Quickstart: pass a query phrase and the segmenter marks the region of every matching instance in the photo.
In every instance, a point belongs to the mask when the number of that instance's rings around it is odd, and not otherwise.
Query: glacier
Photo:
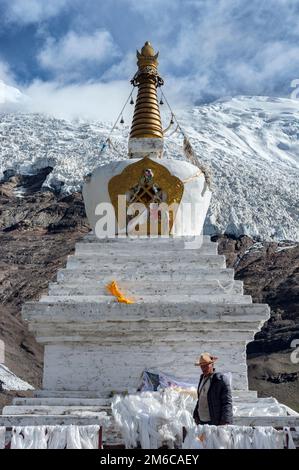
[[[293,99],[256,96],[238,96],[225,98],[209,104],[186,108],[177,112],[177,117],[183,130],[187,134],[200,162],[211,170],[213,196],[204,229],[206,234],[214,235],[224,233],[237,236],[247,235],[259,240],[286,240],[297,241],[299,237],[298,197],[299,135],[299,101]],[[117,125],[111,137],[113,146],[101,153],[101,146],[111,130],[112,123],[99,121],[95,122],[79,120],[67,121],[43,114],[32,114],[28,112],[4,112],[0,102],[0,171],[12,169],[20,173],[31,174],[47,166],[52,166],[53,170],[44,183],[44,187],[57,188],[63,182],[63,192],[68,193],[81,189],[84,176],[92,172],[94,168],[110,161],[127,158],[128,125]],[[180,132],[175,132],[175,125],[165,134],[165,157],[185,159],[182,147],[183,137]],[[162,118],[166,128],[171,115],[162,106]]]

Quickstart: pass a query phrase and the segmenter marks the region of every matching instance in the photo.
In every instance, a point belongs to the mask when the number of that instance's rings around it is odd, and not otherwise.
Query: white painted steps
[[[216,355],[221,355],[220,370],[230,370],[233,375],[233,388],[248,391],[246,357],[243,346],[252,340],[255,332],[269,316],[269,309],[266,305],[253,304],[250,296],[243,296],[243,283],[234,280],[234,270],[225,267],[225,258],[217,254],[217,245],[206,239],[198,250],[188,250],[184,240],[117,240],[86,242],[76,245],[75,254],[68,258],[67,267],[58,272],[57,283],[51,284],[48,296],[42,296],[39,302],[27,303],[23,309],[23,317],[27,320],[38,341],[46,346],[47,378],[44,382],[44,388],[60,389],[70,386],[74,391],[77,383],[87,394],[89,387],[101,391],[102,397],[121,386],[128,390],[138,382],[139,371],[151,365],[174,374],[172,357],[176,357],[176,371],[184,376],[194,377],[194,355],[198,349],[213,351]],[[128,288],[127,297],[134,296],[135,303],[131,305],[121,304],[106,291],[106,284],[116,279],[121,290]],[[82,363],[82,372],[87,361],[91,370],[82,373],[87,379],[70,377],[66,361]],[[90,385],[91,373],[94,379]],[[63,356],[59,359],[59,349]],[[108,352],[113,350],[113,358]],[[90,398],[95,398],[91,391]]]
[[[179,303],[184,302],[211,303],[238,304],[242,305],[252,303],[252,299],[250,295],[224,294],[209,294],[205,295],[191,294],[171,294],[171,301]],[[83,302],[94,303],[118,303],[117,299],[114,296],[106,294],[107,295],[59,295],[55,296],[51,295],[42,295],[39,302],[58,303],[62,303],[75,302],[79,304]],[[135,303],[141,303],[139,304],[147,303],[152,304],[158,302],[168,302],[170,295],[149,295],[135,296],[137,295],[131,297]]]
[[[3,414],[10,415],[73,415],[80,415],[81,412],[93,414],[98,413],[105,411],[111,410],[111,406],[109,405],[92,406],[92,405],[77,406],[69,405],[62,406],[54,405],[49,406],[45,405],[20,405],[16,406],[5,406],[3,409]]]
[[[156,258],[161,254],[171,259],[175,255],[179,253],[185,253],[195,257],[203,255],[217,255],[218,248],[218,244],[210,241],[208,237],[204,237],[203,241],[196,239],[182,237],[174,239],[172,238],[160,238],[134,239],[127,238],[125,239],[90,239],[86,238],[77,243],[75,247],[75,255],[99,254],[103,255],[106,254],[110,256],[118,255],[123,257],[132,256],[132,257],[139,256],[145,259],[152,256],[154,254]]]
[[[79,425],[104,424],[104,439],[111,443],[112,434],[114,439],[120,438],[112,422],[105,424],[105,416],[111,416],[111,398],[86,398],[88,393],[94,396],[97,392],[76,392],[41,390],[35,391],[37,398],[15,398],[12,405],[4,408],[4,416],[0,416],[0,425],[8,426],[49,425],[63,425],[74,424]],[[255,391],[233,390],[233,404],[237,407],[241,405],[237,415],[234,416],[234,424],[248,426],[272,426],[278,428],[285,426],[292,428],[299,426],[299,415],[293,412],[288,416],[263,416],[263,409],[272,405],[278,405],[277,400],[272,397],[264,398],[257,398]],[[242,416],[242,408],[254,407],[256,411],[255,416]],[[261,410],[261,415],[257,414],[259,409]]]
[[[0,426],[3,426],[7,428],[11,427],[20,426],[55,426],[73,425],[82,426],[97,425],[102,426],[106,421],[104,414],[103,416],[104,411],[100,413],[91,415],[90,413],[84,416],[68,415],[23,415],[0,415]],[[109,435],[108,431],[105,432]]]
[[[204,269],[206,268],[195,267],[184,270],[182,266],[176,268],[171,264],[168,268],[166,267],[157,271],[151,266],[142,266],[138,268],[132,268],[124,267],[114,270],[113,267],[102,269],[103,268],[91,269],[60,269],[57,274],[57,281],[73,282],[80,279],[83,283],[89,281],[96,281],[104,280],[104,282],[108,282],[112,280],[124,279],[132,281],[136,280],[139,281],[143,280],[150,281],[159,279],[162,282],[167,281],[171,282],[192,281],[196,280],[199,282],[207,280],[211,280],[223,282],[233,281],[234,275],[234,269],[225,268],[227,269],[212,268]]]
[[[109,407],[111,404],[111,398],[67,398],[58,397],[54,398],[40,397],[42,398],[35,397],[33,398],[24,397],[20,398],[14,398],[12,404],[15,406],[67,406],[78,406],[82,407],[86,406]]]
[[[242,377],[247,369],[246,361],[240,357],[236,363],[232,363],[231,345],[235,342],[234,346],[240,350],[245,343],[253,340],[255,330],[253,328],[241,331],[219,330],[198,330],[194,327],[194,332],[190,331],[190,341],[193,345],[193,350],[196,349],[196,341],[199,341],[206,345],[206,349],[214,349],[218,354],[222,354],[222,362],[228,361],[230,363],[229,370],[236,378],[241,370],[243,370]],[[56,329],[52,326],[40,328],[37,335],[37,341],[47,345],[51,344],[55,344],[55,338],[64,342],[66,346],[75,342],[83,341],[97,345],[103,350],[103,355],[106,351],[102,345],[105,341],[120,348],[121,343],[120,334],[124,332],[124,328],[120,328],[118,333],[117,328],[102,331],[97,325],[90,325],[84,328],[84,324],[81,328],[75,326],[68,329],[62,324],[63,331],[59,334]],[[137,328],[127,333],[128,339],[131,343],[131,348],[124,348],[123,352],[120,350],[116,356],[124,360],[124,353],[127,364],[130,358],[129,353],[134,349],[134,354],[137,353],[136,349],[140,349],[140,354],[147,360],[149,365],[158,363],[158,357],[150,348],[144,345],[148,338],[145,332],[140,332]],[[166,335],[162,329],[153,332],[154,336],[151,346],[164,339],[165,345],[164,350],[170,354],[175,347],[182,347],[184,343],[184,336],[179,329],[170,331]],[[189,347],[186,352],[186,361],[192,361],[192,352]],[[219,350],[219,333],[224,336],[222,348]],[[146,356],[147,350],[154,357],[150,363]],[[195,372],[190,370],[190,364],[185,366],[185,370],[189,370],[190,374]],[[184,367],[180,361],[180,374]],[[101,376],[97,376],[97,383],[101,380]],[[29,330],[34,332],[34,326]]]
[[[69,256],[66,268],[58,271],[57,282],[50,283],[48,296],[43,295],[39,302],[27,302],[23,308],[23,318],[29,322],[29,329],[34,332],[38,341],[45,345],[44,389],[35,391],[34,398],[16,398],[13,404],[4,408],[6,415],[0,418],[0,426],[5,421],[14,425],[51,424],[100,424],[104,411],[111,415],[111,394],[136,391],[142,370],[154,368],[179,377],[190,378],[190,383],[194,383],[198,377],[193,361],[200,352],[208,350],[218,356],[217,370],[232,373],[233,403],[242,410],[244,405],[261,408],[275,403],[272,398],[258,399],[256,391],[248,391],[246,355],[246,345],[269,317],[270,308],[263,304],[252,304],[250,296],[243,296],[243,282],[234,280],[234,270],[226,268],[225,258],[217,253],[217,243],[212,243],[209,237],[195,240],[191,237],[146,239],[113,239],[99,240],[90,234],[76,245],[74,255]],[[135,297],[136,303],[131,305],[121,304],[106,291],[106,284],[114,279],[127,297]],[[263,426],[266,417],[236,417],[244,424],[255,419]]]
[[[179,272],[177,271],[188,273],[201,269],[221,269],[225,268],[225,262],[223,258],[217,256],[212,260],[206,260],[201,263],[196,260],[185,262],[178,259],[166,262],[160,261],[153,262],[153,264],[140,261],[130,261],[119,264],[116,259],[112,262],[97,262],[97,259],[91,260],[73,258],[67,262],[66,269],[71,270],[76,270],[92,272],[96,273],[100,270],[102,274],[109,273],[113,274],[116,276],[120,273],[125,274],[126,272],[145,273],[152,273],[156,274],[162,271]]]
[[[35,406],[66,406],[83,407],[87,406],[104,407],[109,407],[111,404],[112,398],[54,398],[30,398],[27,397],[23,398],[14,398],[12,403],[15,407],[20,406],[24,407]],[[257,404],[261,406],[265,406],[267,404],[276,404],[278,403],[276,399],[272,397],[260,398],[249,396],[246,398],[246,402],[244,402],[244,397],[233,396],[233,402],[237,404],[241,403],[252,404]],[[196,390],[194,387],[194,397],[196,397]]]
[[[186,256],[195,257],[199,257],[204,255],[209,256],[217,256],[218,252],[217,244],[214,243],[202,245],[201,247],[195,249],[186,247],[182,245],[166,244],[157,244],[155,248],[153,245],[147,246],[138,244],[135,246],[132,245],[116,244],[112,246],[99,243],[95,244],[87,243],[77,243],[75,246],[75,250],[74,255],[79,256],[83,256],[92,254],[96,254],[98,256],[104,255],[109,256],[119,256],[125,259],[128,257],[138,258],[146,260],[154,254],[157,258],[161,255],[165,258],[171,258],[178,253],[186,254]]]
[[[111,397],[103,397],[102,393],[97,391],[79,390],[81,391],[67,390],[58,390],[42,389],[38,389],[33,392],[34,397],[33,400],[38,399],[56,399],[61,400],[65,399],[70,400],[77,399],[81,400],[90,399],[96,399],[105,400],[105,405],[107,400],[111,400]],[[242,400],[244,401],[257,399],[257,391],[249,390],[241,390],[233,389],[232,394],[234,399]],[[115,390],[113,394],[120,394],[124,393],[124,390]]]
[[[179,292],[186,295],[217,294],[243,294],[243,281],[235,281],[221,282],[217,280],[204,281],[200,282],[192,281],[181,281],[179,284]],[[127,295],[162,295],[166,293],[169,295],[177,294],[178,288],[177,283],[166,281],[163,282],[155,280],[148,281],[146,280],[136,280],[132,281],[118,278],[117,281],[119,288]],[[64,282],[53,282],[49,284],[49,295],[102,295],[107,294],[107,286],[108,282],[101,280],[97,282],[91,280],[83,283],[79,280],[70,283]]]
[[[278,429],[281,429],[285,427],[295,428],[299,427],[299,415],[295,416],[238,416],[234,417],[234,425],[243,426],[269,426],[274,427]]]
[[[100,255],[93,253],[89,255],[69,255],[67,262],[67,269],[83,269],[87,266],[90,269],[107,269],[112,268],[113,270],[124,269],[139,269],[145,267],[154,269],[157,272],[166,268],[176,269],[189,270],[195,267],[210,268],[225,268],[226,266],[225,257],[220,255],[210,255],[192,256],[188,253],[180,253],[178,252],[173,259],[172,259],[164,255],[154,257],[153,255],[147,259],[130,255],[132,256],[123,257],[115,255]]]
[[[212,242],[210,235],[192,236],[180,236],[176,237],[170,236],[165,237],[163,236],[142,236],[138,237],[126,236],[118,236],[111,238],[97,238],[94,234],[88,233],[80,240],[80,244],[84,243],[86,244],[90,243],[94,244],[109,245],[125,244],[144,245],[144,244],[148,246],[150,244],[155,246],[165,244],[169,245],[182,246],[195,246],[199,247],[203,244],[217,244],[217,242]]]
[[[100,413],[103,411],[111,412],[111,404],[108,399],[104,404],[102,399],[100,404],[93,400],[95,403],[91,404],[91,400],[86,400],[77,404],[74,404],[74,400],[64,400],[64,402],[49,402],[48,400],[44,400],[40,404],[38,399],[31,399],[31,404],[26,400],[20,401],[12,405],[3,407],[3,413],[9,415],[52,415],[79,414],[83,412],[86,413]],[[256,409],[263,409],[267,406],[276,405],[279,403],[273,398],[262,399],[256,398],[254,400],[250,400],[245,402],[238,399],[233,400],[236,406],[241,406],[239,413],[242,413],[242,409],[252,406]],[[196,392],[194,389],[194,401],[196,401]]]
[[[110,302],[110,303],[98,301],[88,302],[81,302],[70,300],[67,302],[59,302],[59,296],[56,301],[28,302],[23,306],[23,315],[25,319],[34,321],[40,319],[60,322],[67,318],[88,321],[112,321],[117,320],[121,321],[146,320],[166,321],[169,322],[181,319],[197,322],[204,322],[225,321],[229,322],[240,321],[265,321],[269,318],[270,310],[269,306],[265,304],[251,303],[246,304],[200,303],[191,300],[178,303],[170,298],[159,300],[159,309],[155,308],[152,302],[145,302],[128,305],[116,302]]]

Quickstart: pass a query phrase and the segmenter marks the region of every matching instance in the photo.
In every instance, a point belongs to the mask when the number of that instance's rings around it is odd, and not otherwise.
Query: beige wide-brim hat
[[[197,360],[194,365],[196,366],[200,366],[212,364],[219,358],[208,353],[202,353],[200,357]]]

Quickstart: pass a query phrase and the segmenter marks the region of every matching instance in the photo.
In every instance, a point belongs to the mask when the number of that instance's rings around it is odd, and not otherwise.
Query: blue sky
[[[76,113],[75,101],[81,96],[83,100],[100,101],[103,109],[107,104],[107,95],[112,99],[112,111],[130,90],[129,81],[136,68],[135,52],[149,39],[155,48],[160,51],[160,71],[166,81],[165,90],[175,102],[195,104],[214,100],[224,96],[247,95],[263,95],[290,96],[292,80],[299,77],[299,0],[142,0],[0,0],[0,77],[5,83],[16,86],[32,99],[33,111],[49,107],[54,114],[70,109],[70,114]],[[78,112],[82,110],[88,114],[88,107],[77,104]],[[92,113],[95,105],[90,103]]]

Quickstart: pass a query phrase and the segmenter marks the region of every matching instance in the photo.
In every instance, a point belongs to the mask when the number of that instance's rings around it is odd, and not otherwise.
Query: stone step
[[[42,399],[34,398],[32,399],[24,398],[22,399],[13,399],[13,405],[4,407],[3,414],[12,415],[50,415],[56,415],[77,414],[83,411],[84,412],[99,413],[104,411],[111,415],[111,399],[66,399],[59,398],[53,399]],[[271,405],[277,405],[278,401],[272,397],[268,398],[247,398],[245,403],[244,398],[233,397],[233,402],[236,407],[237,405],[240,413],[242,408],[250,408],[252,405],[256,409]],[[191,393],[195,401],[197,398],[197,392],[195,387]]]
[[[170,298],[166,300],[162,299],[157,306],[152,302],[148,302],[136,303],[128,305],[123,303],[113,302],[75,302],[70,300],[68,303],[64,302],[26,302],[23,306],[23,318],[27,320],[50,322],[78,321],[78,323],[91,322],[113,322],[117,321],[122,322],[146,320],[146,321],[167,322],[169,323],[181,321],[188,322],[227,322],[227,327],[232,322],[253,322],[257,321],[262,322],[268,320],[270,313],[270,309],[268,305],[255,303],[242,304],[225,304],[199,303],[195,301],[183,302],[178,303]]]
[[[112,398],[104,397],[101,392],[93,391],[88,391],[60,390],[38,389],[33,392],[34,397],[33,400],[38,399],[53,400],[51,399],[58,400],[64,399],[69,400],[91,400],[98,399],[111,402]],[[257,391],[249,390],[233,390],[232,395],[234,400],[243,401],[257,400]],[[114,395],[123,393],[123,391],[114,391]],[[133,389],[132,393],[137,393]]]
[[[97,414],[84,416],[68,415],[13,415],[6,415],[0,416],[0,426],[8,427],[21,426],[46,426],[55,425],[59,426],[66,425],[75,425],[79,426],[96,425],[105,425],[103,421],[103,417],[100,415],[95,415]]]
[[[211,294],[203,295],[191,294],[187,295],[181,294],[171,294],[171,300],[178,303],[185,302],[211,303],[238,304],[242,304],[252,303],[252,299],[250,295],[226,294]],[[107,294],[105,295],[59,295],[55,296],[49,295],[41,295],[39,302],[56,303],[66,303],[70,302],[79,303],[85,302],[92,303],[90,302],[99,303],[118,303],[118,300],[112,295]],[[145,303],[153,304],[167,301],[169,299],[169,295],[144,295],[140,296],[130,296],[135,303]]]
[[[180,267],[175,269],[171,266],[167,269],[157,271],[155,267],[146,267],[134,269],[129,269],[125,267],[115,272],[112,266],[110,270],[103,271],[101,268],[89,270],[85,269],[60,269],[57,274],[57,281],[71,282],[81,280],[82,283],[89,281],[97,282],[102,280],[107,283],[113,280],[121,279],[135,281],[133,280],[160,281],[176,281],[179,283],[182,281],[202,281],[211,280],[223,282],[233,281],[234,274],[234,270],[228,268],[224,269],[212,268],[207,269],[196,267],[185,271]]]
[[[135,270],[138,271],[153,271],[157,272],[170,269],[170,270],[189,271],[195,268],[225,268],[226,264],[225,257],[220,255],[203,255],[195,257],[178,254],[175,258],[171,259],[165,257],[165,260],[153,255],[151,258],[143,259],[134,259],[134,256],[125,260],[117,255],[101,255],[93,254],[80,257],[71,255],[68,257],[67,264],[67,269],[82,269],[95,270],[100,268],[104,272],[123,272]]]
[[[160,244],[172,244],[174,245],[187,243],[189,245],[190,243],[199,245],[202,243],[216,243],[211,241],[211,237],[209,235],[195,236],[183,236],[175,237],[171,236],[167,237],[160,236],[156,237],[151,237],[147,236],[141,237],[133,237],[129,236],[123,237],[124,236],[109,238],[104,238],[98,239],[94,234],[90,233],[80,240],[80,243],[97,243],[109,245],[126,244],[133,244],[137,245],[148,244],[150,243],[156,246]]]
[[[170,251],[162,248],[159,251],[155,250],[150,250],[145,247],[137,250],[109,250],[95,251],[91,250],[77,251],[73,254],[68,256],[69,260],[76,259],[87,260],[99,262],[109,262],[110,259],[120,264],[129,262],[146,263],[161,262],[168,263],[173,261],[188,262],[196,262],[201,263],[208,262],[225,261],[225,256],[215,253],[208,253],[196,250],[174,250]]]
[[[58,400],[62,399],[71,400],[75,399],[84,400],[97,399],[106,401],[110,401],[113,399],[111,397],[103,396],[101,392],[95,391],[86,391],[82,390],[78,391],[72,390],[58,390],[42,389],[38,389],[33,391],[34,398],[31,400],[40,399],[51,399]],[[249,390],[233,390],[232,394],[234,399],[243,400],[257,399],[257,391]],[[115,390],[114,395],[118,394],[122,394],[125,392],[120,390]],[[133,391],[129,393],[136,393],[136,390],[131,390]],[[125,391],[126,395],[129,392]]]
[[[253,390],[233,390],[232,394],[233,398],[233,399],[244,400],[257,399],[257,391]]]
[[[34,397],[33,399],[65,399],[70,400],[77,399],[81,400],[92,399],[92,400],[97,399],[107,401],[105,400],[111,401],[112,397],[112,391],[110,391],[110,395],[108,396],[100,391],[94,390],[58,390],[43,388],[45,389],[37,389],[32,392]],[[136,389],[129,391],[129,393],[136,393]],[[128,393],[128,389],[126,390],[118,393]]]
[[[154,343],[149,333],[142,330],[142,327],[147,325],[138,325],[139,327],[126,332],[121,328],[110,328],[110,330],[100,328],[101,324],[95,325],[86,324],[85,328],[82,324],[69,326],[62,322],[60,327],[56,327],[45,325],[41,326],[36,334],[38,342],[46,344],[62,342],[68,343],[73,342],[83,342],[102,345],[106,344],[108,348],[115,344],[116,348],[125,334],[126,340],[130,345],[128,349],[133,346],[145,349]],[[219,342],[219,333],[223,338],[221,341],[222,346],[223,358],[230,360],[228,349],[237,344],[246,344],[253,340],[255,331],[253,325],[241,331],[224,329],[206,330],[201,327],[196,329],[192,323],[193,329],[192,343],[195,344],[195,339],[199,343],[207,342],[210,348],[215,348]],[[155,336],[154,341],[164,341],[165,348],[178,344],[183,345],[186,340],[186,331],[182,328],[175,331],[166,331],[162,330],[154,332]],[[233,372],[241,366],[246,368],[246,362],[240,360],[236,369],[230,364],[230,371]],[[30,331],[35,331],[33,327]]]
[[[87,406],[106,407],[110,407],[111,403],[111,399],[105,398],[64,398],[60,397],[50,398],[38,398],[36,397],[32,398],[24,397],[19,398],[14,398],[12,404],[16,406],[69,406],[83,407]]]
[[[234,417],[234,425],[243,426],[271,426],[277,428],[290,427],[292,428],[299,427],[299,413],[298,416],[253,416],[249,417],[245,416],[238,416]]]
[[[102,243],[80,243],[75,244],[75,255],[96,254],[118,255],[125,257],[134,255],[136,257],[147,258],[154,255],[156,257],[162,254],[171,257],[178,253],[189,253],[193,256],[197,256],[201,254],[217,255],[218,249],[218,245],[215,243],[204,243],[200,246],[190,247],[183,245],[185,244],[163,243],[159,244],[155,243],[139,244],[134,245],[130,243],[126,244],[122,243],[118,244],[109,245]]]
[[[103,395],[103,393],[99,391],[95,390],[56,390],[44,388],[42,389],[37,389],[32,392],[33,396],[33,399],[68,399],[66,400],[73,399],[77,399],[81,400],[90,399],[95,400],[93,399],[106,400],[111,400],[111,396]]]
[[[112,398],[66,398],[59,397],[53,398],[43,397],[45,398],[34,398],[22,397],[20,398],[14,398],[12,404],[15,406],[52,406],[77,406],[83,407],[87,406],[106,407],[110,407]],[[242,397],[233,395],[233,402],[237,404],[241,403],[245,406],[251,404],[257,404],[263,406],[267,404],[274,404],[278,403],[276,399],[272,397],[260,398],[255,397],[257,396],[246,395]],[[190,390],[191,395],[197,396],[197,391],[195,387],[194,389]]]
[[[73,414],[78,415],[83,412],[86,413],[88,412],[92,414],[98,413],[98,414],[111,409],[110,405],[94,406],[73,406],[67,405],[63,406],[53,405],[49,406],[43,405],[27,405],[25,406],[19,405],[15,406],[4,406],[2,413],[5,415],[68,415]]]
[[[198,282],[197,280],[185,282],[181,281],[178,287],[176,282],[160,281],[150,281],[142,280],[128,281],[118,279],[118,284],[121,291],[128,295],[145,295],[176,294],[179,288],[180,293],[187,295],[191,294],[195,294],[199,295],[204,294],[243,294],[243,281],[235,281],[223,282],[211,280],[211,281]],[[50,283],[48,287],[49,291],[49,295],[95,295],[95,293],[102,295],[107,294],[107,282],[102,280],[97,282],[88,281],[83,283],[78,280],[71,283]]]
[[[233,395],[233,402],[238,405],[241,404],[245,406],[255,404],[253,405],[257,404],[263,407],[263,406],[271,404],[277,404],[278,402],[275,398],[271,397],[264,397],[260,398],[249,396],[248,397],[244,396],[242,397]]]

